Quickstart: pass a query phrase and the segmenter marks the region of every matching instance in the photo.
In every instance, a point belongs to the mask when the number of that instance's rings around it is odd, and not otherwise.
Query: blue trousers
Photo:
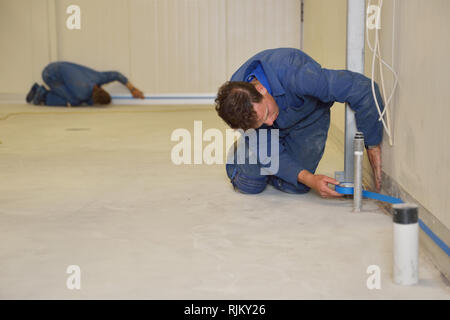
[[[330,110],[328,109],[317,121],[303,128],[300,123],[292,128],[286,136],[282,137],[282,132],[280,129],[280,143],[284,143],[293,159],[298,161],[309,172],[314,173],[323,155],[330,123]],[[234,158],[226,164],[226,172],[235,190],[248,194],[256,194],[262,192],[268,183],[281,191],[294,194],[300,194],[307,193],[311,188],[299,182],[295,185],[285,181],[274,175],[261,175],[261,163],[251,164],[249,157],[249,148],[248,143],[245,143],[245,163],[241,164],[237,164],[237,152],[234,152]],[[231,148],[237,148],[236,144]],[[281,167],[283,163],[278,164]]]
[[[58,65],[51,64],[43,69],[42,76],[43,80],[51,90],[47,90],[44,86],[42,86],[46,91],[45,105],[52,106],[66,106],[68,102],[72,105],[78,105],[78,102],[71,97],[73,97],[70,91],[58,77],[59,70],[58,69]]]

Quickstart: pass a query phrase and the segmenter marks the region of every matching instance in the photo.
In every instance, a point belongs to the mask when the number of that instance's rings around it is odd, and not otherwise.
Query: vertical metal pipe
[[[354,150],[354,187],[353,210],[355,212],[360,212],[362,205],[362,191],[363,193],[362,184],[363,161],[364,143],[364,138],[363,133],[357,132],[355,135],[353,144]]]
[[[347,0],[347,50],[346,61],[347,69],[355,72],[364,73],[364,57],[365,35],[365,17],[366,15],[365,0]],[[354,113],[347,104],[346,106],[345,117],[345,145],[344,168],[344,182],[353,182],[353,175],[354,171],[353,166],[353,139],[356,132],[357,131]]]

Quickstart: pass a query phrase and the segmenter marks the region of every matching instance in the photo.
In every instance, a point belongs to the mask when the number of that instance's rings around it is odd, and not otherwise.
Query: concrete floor
[[[169,141],[172,131],[177,128],[193,129],[193,120],[203,120],[203,130],[210,127],[226,128],[211,107],[188,107],[113,106],[106,108],[56,108],[21,105],[0,105],[0,253],[0,298],[5,299],[92,299],[416,299],[450,299],[450,289],[424,253],[420,253],[420,284],[412,287],[397,286],[392,281],[392,219],[379,210],[375,202],[366,200],[362,214],[351,213],[351,200],[325,200],[312,193],[302,196],[285,194],[269,187],[262,194],[250,196],[234,192],[226,177],[223,165],[173,165],[170,159],[170,150],[177,143]],[[330,140],[318,171],[332,176],[343,161],[341,152]],[[66,289],[66,267],[77,264],[81,269],[81,290]],[[381,268],[381,290],[370,290],[366,288],[367,267],[374,264]]]

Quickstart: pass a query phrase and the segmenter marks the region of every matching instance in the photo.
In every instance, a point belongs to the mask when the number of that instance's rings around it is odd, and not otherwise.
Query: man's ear
[[[255,85],[255,87],[260,94],[265,95],[267,93],[267,89],[259,82],[258,81]]]

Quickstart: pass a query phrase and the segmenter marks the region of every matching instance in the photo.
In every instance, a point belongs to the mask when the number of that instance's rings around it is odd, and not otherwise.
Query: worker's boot
[[[31,103],[32,102],[36,92],[39,87],[40,86],[36,83],[34,83],[27,95],[26,97],[26,101],[27,103]]]
[[[37,89],[33,99],[33,104],[35,105],[39,105],[43,102],[45,105],[45,100],[47,92],[47,91],[44,86],[39,86]]]

